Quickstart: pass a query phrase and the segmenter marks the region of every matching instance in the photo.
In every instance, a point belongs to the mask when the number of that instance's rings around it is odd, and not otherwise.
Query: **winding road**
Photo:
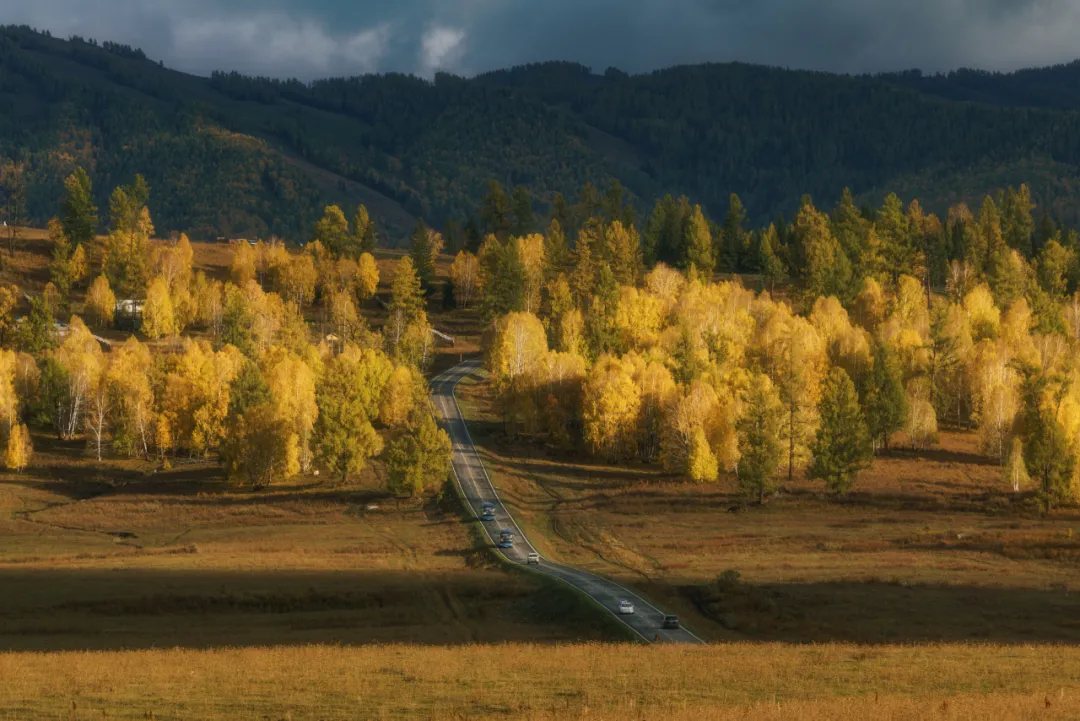
[[[495,521],[479,521],[493,546],[502,528],[514,531],[515,542],[513,548],[495,550],[510,562],[526,566],[528,553],[536,551],[499,497],[475,447],[455,396],[455,390],[459,381],[482,368],[479,360],[471,360],[453,367],[431,381],[432,399],[442,417],[440,424],[452,440],[453,456],[452,465],[460,488],[474,515],[479,519],[483,502],[495,503]],[[541,558],[539,564],[529,565],[529,569],[554,577],[577,588],[611,613],[645,641],[698,644],[703,641],[685,629],[662,629],[661,625],[665,614],[635,593],[612,581],[587,572]],[[618,614],[620,600],[628,600],[634,605],[635,613],[626,615]]]

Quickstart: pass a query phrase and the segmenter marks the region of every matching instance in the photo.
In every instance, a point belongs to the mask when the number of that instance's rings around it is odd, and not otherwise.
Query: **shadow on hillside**
[[[118,568],[105,570],[27,569],[0,569],[0,588],[17,592],[0,597],[0,650],[26,651],[150,649],[176,647],[268,646],[316,643],[352,645],[399,642],[447,645],[512,641],[602,640],[602,631],[595,628],[595,618],[580,614],[575,597],[534,583],[524,576],[489,570],[426,573],[388,570],[276,572],[272,571],[173,571]],[[180,548],[175,553],[194,553],[198,550]]]
[[[964,642],[1080,644],[1080,594],[1062,585],[1045,589],[910,585],[881,580],[862,583],[746,584],[683,587],[679,590],[706,616],[738,639],[803,643],[845,642],[870,644],[889,643]]]

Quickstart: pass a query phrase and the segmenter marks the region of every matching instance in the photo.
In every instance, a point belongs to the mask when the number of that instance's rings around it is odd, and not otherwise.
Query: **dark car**
[[[662,629],[676,629],[680,628],[678,616],[672,615],[665,615],[662,624]]]

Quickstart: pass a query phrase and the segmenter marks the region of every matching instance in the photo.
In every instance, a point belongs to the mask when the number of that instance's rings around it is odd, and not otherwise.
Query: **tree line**
[[[22,319],[13,317],[22,298],[14,286],[0,287],[0,424],[9,469],[24,468],[32,453],[29,428],[49,429],[62,439],[83,439],[96,460],[112,455],[151,459],[167,465],[173,457],[220,457],[232,478],[258,488],[322,467],[344,483],[380,456],[385,462],[389,490],[409,496],[440,485],[447,478],[450,442],[434,421],[423,374],[434,353],[421,283],[408,256],[394,269],[388,320],[380,331],[370,328],[359,309],[376,295],[381,272],[371,253],[377,240],[367,210],[360,207],[350,225],[338,207],[327,207],[308,244],[293,252],[280,241],[237,245],[226,281],[193,270],[194,250],[185,234],[170,242],[151,241],[150,188],[141,176],[110,194],[107,236],[97,238],[98,213],[89,177],[80,169],[67,178],[58,216],[48,226],[53,249],[48,283]],[[135,303],[141,304],[141,329],[147,343],[133,335],[122,343],[106,343],[93,332],[109,328]],[[71,319],[58,328],[53,318]]]

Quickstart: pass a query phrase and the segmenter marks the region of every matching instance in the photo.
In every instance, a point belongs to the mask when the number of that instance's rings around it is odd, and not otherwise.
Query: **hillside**
[[[184,230],[197,239],[232,234],[304,238],[325,202],[369,206],[391,245],[405,237],[419,215],[436,224],[475,216],[488,180],[530,187],[539,210],[547,209],[558,191],[572,198],[587,181],[601,187],[620,179],[642,217],[661,193],[686,194],[715,218],[723,215],[730,192],[740,194],[754,224],[793,210],[804,193],[829,204],[849,185],[862,198],[876,202],[887,189],[918,192],[924,205],[936,211],[956,199],[973,199],[1019,178],[1062,220],[1075,223],[1080,213],[1072,188],[1080,174],[1080,102],[1070,84],[1076,65],[1002,75],[969,71],[928,77],[917,73],[854,77],[735,64],[686,66],[631,77],[614,69],[601,76],[571,62],[532,65],[466,79],[440,74],[432,81],[397,74],[330,79],[309,84],[221,73],[205,79],[167,69],[131,47],[78,39],[60,40],[23,28],[0,28],[0,155],[25,157],[31,170],[30,219],[42,224],[54,211],[62,179],[78,163],[91,168],[99,199],[140,171],[154,189],[153,215],[160,231]]]

